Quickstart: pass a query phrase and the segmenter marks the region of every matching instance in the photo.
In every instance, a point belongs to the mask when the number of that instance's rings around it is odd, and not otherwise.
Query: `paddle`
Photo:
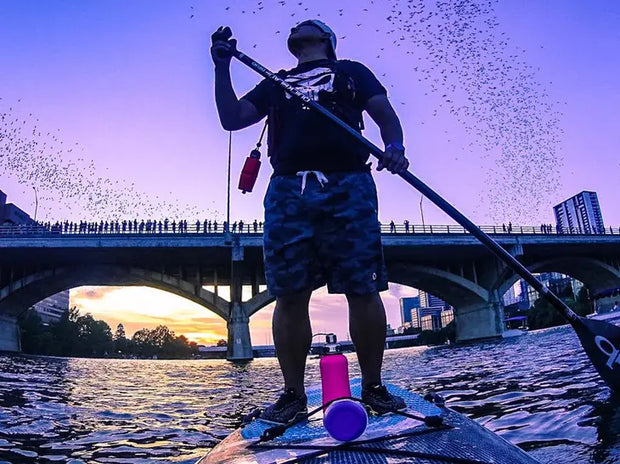
[[[587,355],[602,378],[614,392],[620,393],[620,328],[608,322],[583,318],[574,312],[525,268],[519,261],[439,195],[410,172],[399,173],[404,180],[419,191],[437,206],[476,238],[553,305],[556,310],[565,317],[575,330]],[[245,54],[234,48],[232,52],[233,56],[265,78],[278,85],[303,104],[322,114],[344,130],[365,147],[378,159],[382,159],[383,151],[326,109],[281,78]]]

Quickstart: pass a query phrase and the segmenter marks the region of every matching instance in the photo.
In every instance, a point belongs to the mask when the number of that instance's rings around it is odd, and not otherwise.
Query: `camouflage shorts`
[[[322,186],[314,174],[308,174],[304,193],[301,192],[302,178],[295,176],[276,176],[271,179],[265,198],[264,252],[267,286],[273,295],[279,296],[317,288],[327,284],[329,292],[362,295],[388,289],[377,211],[377,197],[375,185],[370,173],[356,172],[327,174],[328,182]]]

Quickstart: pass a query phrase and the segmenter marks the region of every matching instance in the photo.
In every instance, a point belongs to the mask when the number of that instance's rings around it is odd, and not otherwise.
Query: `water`
[[[193,463],[240,424],[241,416],[273,399],[279,388],[279,371],[276,359],[260,359],[241,365],[220,361],[95,360],[33,357],[0,355],[0,462],[23,463]],[[613,400],[584,355],[572,330],[564,326],[503,341],[461,347],[415,348],[387,351],[385,362],[385,376],[398,386],[420,392],[432,389],[442,392],[451,407],[466,414],[526,450],[543,463],[620,463],[620,404]],[[310,359],[308,367],[308,383],[318,382],[318,360]],[[353,356],[349,356],[352,375],[360,375]]]

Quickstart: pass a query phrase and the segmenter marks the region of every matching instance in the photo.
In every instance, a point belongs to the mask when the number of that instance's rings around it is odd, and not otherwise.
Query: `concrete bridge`
[[[16,317],[35,303],[57,292],[84,285],[147,286],[164,290],[189,299],[212,311],[226,321],[228,330],[228,360],[252,358],[249,322],[251,316],[274,300],[268,292],[260,290],[265,283],[262,256],[262,235],[260,229],[234,233],[212,232],[190,227],[180,233],[133,231],[123,232],[111,227],[105,233],[95,230],[88,233],[69,231],[60,227],[54,228],[0,227],[0,350],[20,350]],[[454,307],[458,341],[464,341],[502,336],[503,326],[502,295],[520,278],[459,226],[384,226],[382,241],[390,281],[424,290],[441,298]],[[620,286],[620,232],[591,235],[543,233],[536,227],[513,226],[509,233],[501,226],[484,226],[484,230],[533,272],[560,272],[580,280],[594,293]],[[219,296],[221,286],[230,286],[231,302]],[[251,289],[251,298],[243,301],[242,287]],[[213,293],[203,286],[214,286]]]

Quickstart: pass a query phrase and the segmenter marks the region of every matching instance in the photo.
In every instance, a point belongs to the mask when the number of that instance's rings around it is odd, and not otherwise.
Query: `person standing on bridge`
[[[307,411],[304,377],[307,354],[311,346],[312,334],[308,311],[312,291],[326,284],[330,293],[345,294],[348,302],[350,335],[355,346],[362,375],[362,397],[378,413],[406,407],[402,398],[390,394],[382,384],[381,371],[386,333],[386,315],[379,292],[388,288],[380,234],[376,189],[370,170],[368,150],[352,141],[330,121],[293,100],[280,88],[265,79],[239,100],[233,90],[230,72],[231,51],[236,45],[229,28],[220,28],[212,36],[211,54],[215,65],[215,93],[217,109],[223,129],[234,131],[250,126],[268,117],[268,153],[274,172],[265,195],[264,258],[268,290],[276,299],[272,330],[279,363],[284,379],[284,394],[263,412],[261,418],[276,423],[288,423]],[[408,167],[400,122],[387,97],[386,90],[367,67],[358,62],[335,59],[336,36],[328,26],[317,20],[307,20],[292,28],[286,45],[297,60],[296,67],[279,73],[286,81],[323,105],[358,131],[362,131],[362,111],[366,111],[379,127],[385,146],[385,153],[377,168],[394,173],[404,172]]]

